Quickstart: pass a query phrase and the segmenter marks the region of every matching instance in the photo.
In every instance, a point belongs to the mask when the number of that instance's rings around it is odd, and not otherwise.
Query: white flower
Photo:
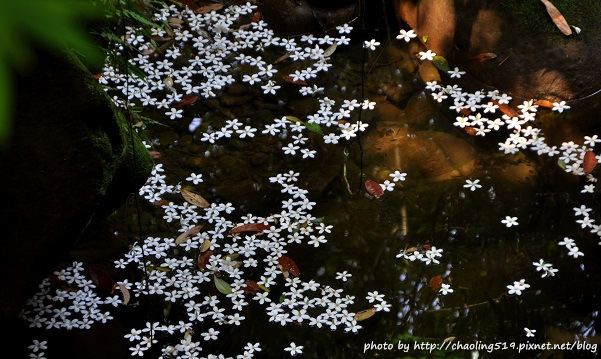
[[[380,184],[382,190],[387,191],[392,191],[394,188],[395,187],[395,183],[393,182],[388,181],[390,180],[385,180],[384,183]]]
[[[525,283],[525,279],[521,279],[518,283],[518,281],[514,281],[513,285],[509,285],[506,287],[510,290],[508,290],[508,294],[512,294],[521,295],[522,291],[530,287],[530,285]]]
[[[472,191],[474,191],[478,188],[479,188],[483,187],[479,184],[480,180],[478,179],[477,179],[473,181],[469,179],[467,181],[466,179],[466,184],[462,187],[467,188],[468,188]]]
[[[530,329],[525,327],[524,329],[526,333],[526,337],[534,337],[536,332],[536,330]]]
[[[451,78],[462,78],[460,77],[466,73],[467,72],[461,71],[460,71],[458,67],[455,67],[454,70],[452,70],[448,71],[449,74]]]
[[[557,244],[562,245],[563,245],[567,247],[568,249],[574,246],[575,246],[575,244],[574,240],[568,237],[564,237],[563,241],[561,241]]]
[[[578,250],[580,249],[576,246],[574,246],[569,248],[569,251],[568,255],[573,256],[571,257],[577,258],[580,256],[584,256],[584,253]]]
[[[562,101],[558,103],[556,102],[553,103],[553,107],[552,110],[561,113],[565,110],[570,109],[570,106],[566,105],[566,101]]]
[[[378,42],[374,39],[367,41],[364,42],[364,48],[368,48],[373,51],[376,47],[380,45],[380,42]]]
[[[434,57],[437,55],[430,50],[425,51],[427,52],[419,52],[420,60],[427,60],[425,59],[432,61]]]
[[[418,37],[417,36],[413,30],[406,31],[401,29],[399,35],[396,36],[397,39],[402,40],[400,39],[407,41],[405,42],[409,42],[412,38]]]
[[[400,171],[396,170],[395,172],[389,175],[393,180],[395,182],[401,181],[405,181],[406,179],[407,173],[401,173]]]
[[[349,277],[353,276],[346,271],[342,271],[344,272],[337,272],[336,275],[336,279],[339,279],[343,281],[344,282],[346,282]]]
[[[506,216],[504,220],[501,221],[501,223],[505,224],[507,227],[516,226],[518,225],[517,218],[518,217],[514,217]]]
[[[283,350],[290,352],[290,353],[292,356],[296,356],[298,354],[302,354],[302,352],[303,346],[298,346],[293,342],[291,342],[289,347],[288,347]]]
[[[452,293],[454,290],[450,288],[450,285],[448,284],[442,284],[440,291],[442,295],[447,295],[448,293]]]
[[[202,182],[203,182],[202,175],[203,174],[198,174],[198,175],[194,173],[191,173],[190,177],[187,177],[186,180],[189,181],[194,182],[192,183],[196,185],[198,184]]]

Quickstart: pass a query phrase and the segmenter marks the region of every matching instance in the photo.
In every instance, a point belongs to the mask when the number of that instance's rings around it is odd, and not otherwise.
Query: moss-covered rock
[[[9,146],[3,149],[1,155],[1,167],[2,229],[0,259],[0,270],[7,275],[4,284],[0,289],[0,319],[15,318],[25,297],[29,295],[39,282],[66,254],[92,220],[109,214],[124,202],[128,194],[137,190],[145,181],[153,167],[152,159],[137,134],[131,134],[129,125],[122,113],[117,110],[96,80],[72,53],[38,53],[38,66],[29,73],[17,78],[16,106],[13,136]]]

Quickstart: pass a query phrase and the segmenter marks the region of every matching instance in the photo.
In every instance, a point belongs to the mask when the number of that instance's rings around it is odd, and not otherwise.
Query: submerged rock
[[[1,152],[1,165],[2,229],[0,259],[0,270],[5,274],[0,291],[0,318],[9,320],[16,317],[26,297],[32,294],[40,281],[61,261],[92,220],[104,217],[120,206],[131,192],[136,191],[144,183],[152,168],[152,159],[136,133],[132,143],[126,119],[114,106],[97,82],[73,54],[65,53],[43,53],[38,56],[40,66],[25,76],[18,77],[14,129],[10,145]]]

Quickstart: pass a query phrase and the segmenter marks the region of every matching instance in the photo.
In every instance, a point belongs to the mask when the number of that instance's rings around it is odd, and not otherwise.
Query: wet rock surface
[[[4,284],[0,289],[0,319],[11,320],[17,316],[25,299],[32,294],[38,284],[65,256],[92,220],[104,217],[123,204],[129,194],[143,184],[152,167],[152,159],[136,134],[132,145],[125,119],[114,110],[110,102],[93,77],[72,54],[64,53],[39,53],[40,65],[35,71],[18,79],[18,87],[13,135],[10,144],[1,151],[1,171],[2,222],[3,234],[1,240],[0,271],[11,274],[4,277]],[[131,148],[135,148],[135,157]]]

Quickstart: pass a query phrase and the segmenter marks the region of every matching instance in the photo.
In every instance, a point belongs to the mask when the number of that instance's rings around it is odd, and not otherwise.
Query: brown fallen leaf
[[[535,105],[546,108],[550,109],[554,108],[553,102],[546,100],[538,100],[533,104]]]
[[[288,273],[289,273],[295,276],[299,276],[300,273],[298,268],[296,264],[293,260],[286,256],[281,256],[278,260],[279,266],[280,266],[285,277],[288,277]]]
[[[203,242],[203,243],[200,248],[200,251],[201,253],[206,251],[210,248],[212,244],[210,240],[206,239]]]
[[[122,301],[124,305],[128,304],[128,303],[130,300],[131,296],[129,291],[123,283],[119,283],[119,288],[123,296],[123,301]]]
[[[154,206],[159,207],[169,205],[170,201],[166,200],[158,200],[160,201],[155,201],[153,204]]]
[[[384,192],[382,188],[378,182],[371,180],[369,180],[365,182],[365,184],[366,190],[372,195],[377,198],[380,198],[383,194]]]
[[[550,1],[546,0],[541,0],[545,7],[549,15],[556,26],[564,35],[568,36],[572,35],[572,31],[569,25],[561,13]]]
[[[184,97],[183,97],[181,101],[178,102],[175,106],[176,108],[180,108],[194,103],[199,99],[199,96],[195,95],[189,95]]]
[[[204,270],[209,261],[210,258],[213,253],[212,251],[208,251],[198,255],[197,260],[197,264],[200,270]]]
[[[476,128],[472,126],[466,126],[464,129],[466,133],[472,136],[476,136],[477,132],[478,132]]]
[[[100,290],[106,293],[111,293],[113,289],[115,282],[105,270],[98,266],[94,265],[90,265],[86,267],[86,270],[92,280]]]
[[[437,276],[430,279],[430,287],[435,291],[437,291],[442,286],[443,280],[440,276]]]
[[[151,153],[150,154],[154,159],[158,159],[162,157],[162,155],[159,151],[153,150],[151,150],[147,152]]]
[[[198,7],[198,8],[193,11],[198,14],[203,14],[208,13],[214,11],[220,10],[225,5],[218,3],[213,3],[215,4],[210,4]]]
[[[245,281],[245,285],[242,289],[245,293],[254,294],[261,290],[260,286],[255,282],[251,280],[247,280]]]
[[[276,60],[275,59],[274,64],[276,64],[285,60],[290,57],[293,53],[294,52],[289,52],[285,54],[280,57]]]
[[[362,321],[367,319],[373,316],[376,312],[377,311],[376,308],[372,307],[372,308],[364,310],[358,312],[354,315],[354,319],[357,321]]]
[[[493,104],[494,104],[499,107],[499,110],[509,117],[519,117],[519,113],[516,111],[510,106],[506,104],[501,104],[496,100],[492,99]]]
[[[293,77],[287,75],[283,75],[282,78],[284,81],[290,83],[298,85],[304,85],[304,86],[308,85],[305,81],[299,80],[294,80]]]
[[[175,243],[178,244],[184,243],[189,237],[198,234],[200,230],[204,227],[204,224],[200,224],[193,227],[189,229],[182,233],[176,238]]]
[[[582,167],[585,175],[592,173],[598,162],[595,153],[590,150],[587,150],[585,154],[583,160],[583,165]]]
[[[488,52],[487,53],[483,53],[475,55],[470,58],[471,61],[476,62],[483,62],[488,61],[497,57],[498,56],[494,53]]]
[[[238,226],[234,228],[228,233],[233,234],[244,232],[260,232],[270,228],[270,225],[267,225],[263,223],[251,223],[249,224],[245,224]]]
[[[182,189],[181,192],[182,195],[186,201],[200,208],[206,208],[210,206],[210,203],[205,199],[201,196],[193,192]]]
[[[79,289],[78,287],[70,285],[67,281],[61,279],[56,275],[52,274],[48,277],[52,280],[52,282],[58,286],[63,290],[68,291],[78,291]]]
[[[262,17],[261,12],[257,12],[259,11],[255,12],[252,18],[251,22],[254,23],[258,23],[261,18]]]

